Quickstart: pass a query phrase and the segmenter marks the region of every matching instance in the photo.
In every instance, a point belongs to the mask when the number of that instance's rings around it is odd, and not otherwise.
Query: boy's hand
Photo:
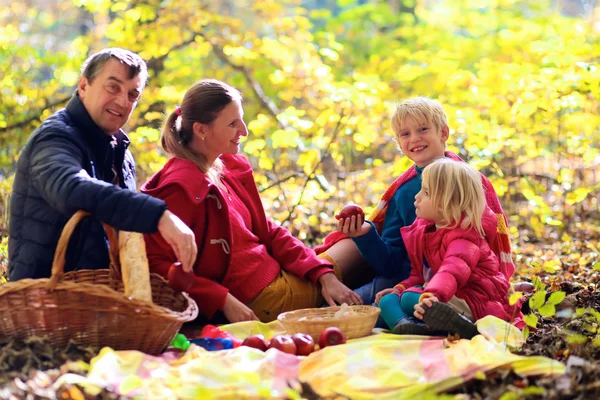
[[[356,237],[365,235],[370,230],[371,226],[369,223],[364,221],[364,217],[360,215],[354,215],[349,218],[341,218],[338,223],[337,231],[346,235],[350,237]]]
[[[423,316],[425,312],[424,305],[428,307],[431,307],[435,302],[439,302],[438,298],[434,296],[430,296],[425,298],[421,300],[422,301],[414,306],[415,311],[413,315],[417,318],[421,320],[423,319]]]
[[[395,288],[387,288],[389,289],[384,289],[376,294],[375,298],[375,302],[378,306],[382,297],[388,294],[393,293],[398,295],[399,296],[401,295],[401,291]]]

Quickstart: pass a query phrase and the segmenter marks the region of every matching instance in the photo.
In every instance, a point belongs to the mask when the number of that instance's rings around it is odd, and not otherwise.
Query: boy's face
[[[402,128],[397,136],[398,142],[403,153],[419,167],[425,167],[437,158],[444,156],[445,144],[450,134],[447,125],[441,129],[437,128],[432,122],[425,121],[421,122],[417,121],[408,116],[404,121]]]

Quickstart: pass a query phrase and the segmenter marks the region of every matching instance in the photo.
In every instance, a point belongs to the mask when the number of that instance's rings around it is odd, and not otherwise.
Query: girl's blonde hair
[[[448,227],[459,227],[465,229],[475,229],[483,238],[485,235],[482,224],[482,218],[486,205],[485,194],[481,174],[466,162],[455,161],[448,158],[440,158],[427,166],[422,172],[422,185],[428,189],[432,205],[439,214],[443,222],[436,225],[441,228]]]
[[[448,120],[442,106],[439,102],[426,97],[416,97],[405,100],[398,105],[392,117],[391,122],[392,129],[397,137],[403,128],[406,119],[409,117],[420,123],[432,123],[440,130],[447,126],[448,126]]]
[[[161,145],[166,152],[174,156],[194,162],[208,177],[210,181],[222,188],[224,187],[220,179],[223,172],[223,163],[218,157],[211,166],[203,154],[193,152],[189,147],[191,141],[194,134],[192,125],[197,122],[207,125],[211,124],[218,116],[222,110],[232,102],[237,101],[241,103],[242,97],[238,90],[216,79],[206,79],[195,83],[187,90],[180,106],[168,116],[162,129],[161,139]]]

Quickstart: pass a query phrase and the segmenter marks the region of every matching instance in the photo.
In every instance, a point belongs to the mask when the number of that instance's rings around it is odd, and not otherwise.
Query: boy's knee
[[[379,303],[379,307],[382,308],[392,306],[396,306],[396,308],[399,304],[399,300],[400,300],[398,295],[393,293],[391,293],[382,297]]]

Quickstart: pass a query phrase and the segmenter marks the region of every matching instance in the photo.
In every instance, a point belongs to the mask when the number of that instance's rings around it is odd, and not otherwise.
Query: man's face
[[[91,84],[85,77],[81,76],[78,86],[79,96],[89,114],[95,123],[108,135],[112,135],[125,125],[137,103],[142,92],[144,85],[139,75],[129,80],[129,67],[115,59],[109,59]]]

